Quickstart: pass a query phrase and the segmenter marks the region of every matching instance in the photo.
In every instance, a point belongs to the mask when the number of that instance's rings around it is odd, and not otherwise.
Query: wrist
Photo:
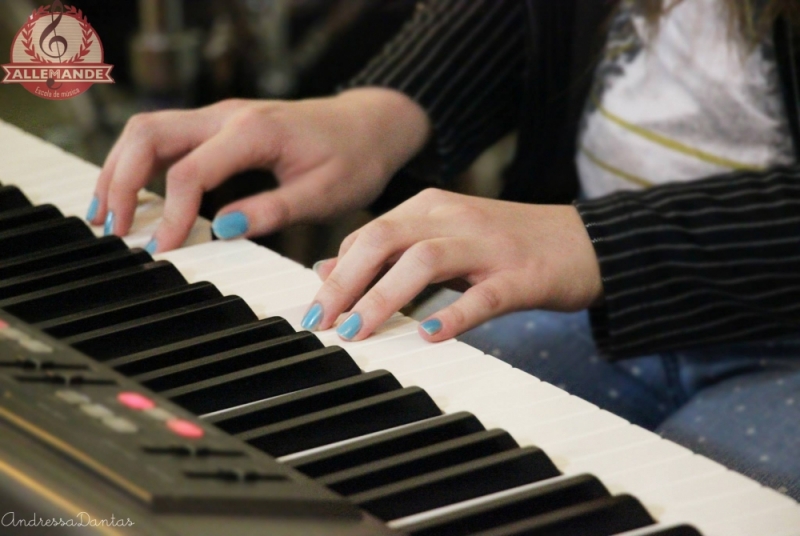
[[[373,148],[372,157],[376,159],[377,172],[387,177],[392,175],[415,156],[422,151],[431,135],[432,129],[428,115],[421,106],[404,93],[391,89],[379,87],[364,87],[351,89],[343,92],[336,97],[339,102],[352,108],[358,120],[360,134],[365,137]]]

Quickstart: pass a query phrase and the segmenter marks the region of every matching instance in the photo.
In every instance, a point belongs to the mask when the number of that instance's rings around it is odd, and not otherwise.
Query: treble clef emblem
[[[62,56],[66,53],[68,46],[67,40],[63,37],[57,34],[56,29],[61,22],[64,10],[63,5],[60,0],[55,0],[51,6],[51,22],[44,30],[39,40],[39,49],[46,55],[52,58],[57,58],[60,64],[62,61]],[[48,88],[57,89],[62,86],[55,87],[55,79],[49,78],[46,83]],[[44,42],[50,37],[46,47]],[[55,45],[55,55],[53,51]]]

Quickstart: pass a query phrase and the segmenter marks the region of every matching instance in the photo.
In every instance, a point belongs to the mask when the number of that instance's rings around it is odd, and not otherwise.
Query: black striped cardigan
[[[604,302],[591,310],[595,338],[601,350],[612,359],[669,350],[790,336],[800,333],[800,167],[760,173],[739,173],[652,188],[648,191],[619,193],[602,198],[574,203],[583,219],[599,258],[605,293]],[[437,176],[443,182],[464,169],[481,151],[510,130],[522,129],[518,159],[531,155],[547,164],[546,170],[522,166],[527,172],[512,178],[510,189],[534,192],[527,184],[546,179],[547,170],[555,170],[574,183],[574,150],[580,102],[568,111],[553,94],[580,86],[577,99],[584,98],[588,80],[578,80],[574,46],[566,53],[546,49],[563,45],[566,18],[585,20],[592,1],[542,0],[539,14],[534,0],[460,0],[431,0],[420,3],[413,19],[362,72],[351,85],[391,87],[407,94],[425,108],[434,126],[434,142],[439,165]],[[529,93],[540,93],[549,85],[554,110],[562,106],[562,113],[555,115],[547,105],[530,106]],[[559,128],[535,128],[538,116],[554,115]],[[572,39],[586,39],[586,34],[572,29]],[[787,110],[795,110],[794,99],[786,98]],[[534,114],[534,126],[524,118],[526,111]],[[561,155],[561,163],[547,159],[551,153]],[[568,68],[553,60],[560,54]],[[795,117],[791,128],[797,139]],[[546,6],[560,5],[548,13]],[[571,11],[560,10],[570,4]]]

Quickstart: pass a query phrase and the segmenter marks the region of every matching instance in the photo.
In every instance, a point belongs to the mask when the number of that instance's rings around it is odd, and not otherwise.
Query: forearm
[[[598,345],[613,357],[625,357],[673,349],[776,337],[800,331],[800,173],[795,170],[778,170],[767,175],[739,174],[655,188],[644,192],[627,192],[576,204],[591,237],[601,266],[605,298],[604,304],[593,310]]]

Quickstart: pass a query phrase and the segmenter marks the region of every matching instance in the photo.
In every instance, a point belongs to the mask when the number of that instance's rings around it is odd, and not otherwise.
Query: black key
[[[319,482],[340,494],[351,495],[410,478],[520,447],[506,431],[494,429],[455,439],[346,470],[320,478]]]
[[[5,259],[88,239],[94,238],[94,234],[84,222],[75,217],[47,221],[7,231],[0,233],[0,251]]]
[[[558,476],[559,472],[545,454],[537,447],[526,447],[497,454],[350,496],[351,501],[384,520],[396,519],[440,507]]]
[[[647,536],[703,536],[698,530],[691,526],[687,525],[680,525],[682,526],[673,527],[648,533]]]
[[[481,504],[404,526],[402,531],[409,536],[437,536],[443,534],[450,536],[467,536],[476,532],[506,525],[515,522],[597,499],[610,496],[609,492],[596,477],[588,475],[581,475],[549,484],[537,486],[519,493],[494,499]]]
[[[22,192],[17,187],[11,186],[0,186],[0,212],[12,210],[31,206],[32,204]]]
[[[399,382],[388,371],[373,371],[273,399],[267,400],[208,417],[206,421],[232,434],[244,432],[252,429],[277,423],[312,413],[402,388]]]
[[[561,535],[578,536],[609,536],[652,525],[654,521],[640,503],[634,498],[628,495],[601,498],[590,502],[565,508],[560,510],[507,525],[473,534],[477,536],[557,536]]]
[[[0,232],[5,232],[14,229],[34,224],[52,220],[63,219],[62,213],[53,205],[42,205],[9,210],[4,212],[0,212]]]
[[[221,293],[210,283],[204,282],[191,285],[185,285],[155,292],[150,291],[149,287],[140,287],[149,293],[122,301],[115,301],[111,304],[56,318],[36,324],[35,327],[57,338],[64,338],[99,329],[108,327],[184,307],[212,299],[221,297]]]
[[[207,413],[280,395],[334,381],[359,374],[360,369],[345,351],[338,347],[330,347],[298,356],[210,379],[162,392],[162,395],[196,414]]]
[[[459,412],[411,425],[389,432],[329,449],[300,458],[286,461],[285,463],[314,478],[399,454],[459,437],[485,430],[483,426],[473,414]]]
[[[109,360],[106,364],[124,374],[130,376],[203,357],[220,353],[266,340],[291,334],[296,332],[288,322],[281,318],[273,317],[264,320],[230,328],[206,335],[130,355]]]
[[[424,391],[415,387],[411,387],[375,396],[275,424],[257,428],[237,435],[237,437],[276,457],[298,452],[406,424],[441,415],[441,411]]]
[[[157,315],[63,339],[65,343],[89,356],[102,361],[158,347],[194,337],[214,331],[248,323],[256,320],[256,316],[241,298],[234,296],[226,296]]]
[[[119,270],[59,286],[26,294],[0,302],[0,308],[29,323],[42,322],[102,306],[106,304],[126,300],[143,294],[161,291],[186,285],[185,280],[175,267],[165,261],[158,261]]]
[[[321,349],[323,345],[316,336],[308,332],[301,332],[277,339],[272,339],[220,354],[204,357],[135,376],[132,379],[155,391],[164,391],[200,381],[288,358]]]
[[[133,250],[114,253],[90,259],[39,271],[26,275],[0,281],[0,300],[4,300],[18,296],[78,281],[129,267],[142,265],[152,261],[150,255],[141,250]]]
[[[116,252],[127,251],[128,248],[122,239],[114,236],[99,238],[92,237],[86,240],[44,250],[25,255],[18,256],[8,260],[0,259],[0,281],[11,278],[29,274],[38,271],[84,260]]]

